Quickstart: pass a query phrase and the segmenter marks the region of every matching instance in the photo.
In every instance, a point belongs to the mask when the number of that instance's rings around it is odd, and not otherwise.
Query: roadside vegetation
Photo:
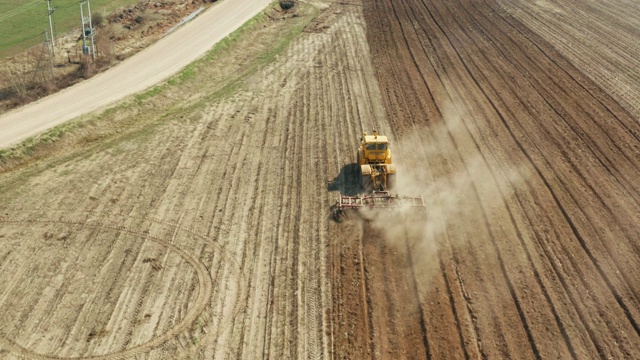
[[[0,15],[0,33],[8,35],[2,39],[4,47],[0,47],[0,113],[13,109],[65,88],[107,69],[153,43],[166,34],[168,30],[177,24],[189,14],[199,10],[215,0],[207,0],[200,2],[185,0],[117,0],[92,2],[91,14],[95,37],[95,57],[84,53],[81,28],[79,2],[68,0],[70,5],[51,3],[58,8],[54,13],[55,52],[51,52],[44,42],[44,28],[48,29],[46,18],[46,4],[39,0],[37,4],[27,3],[21,7],[14,7],[4,15]],[[45,4],[43,16],[45,23],[41,23],[39,17],[35,17],[31,12]],[[37,36],[35,46],[30,40],[34,31]],[[68,14],[74,15],[67,24],[65,19]],[[34,26],[37,30],[30,30]]]
[[[77,157],[84,157],[108,148],[117,148],[117,144],[123,141],[140,141],[154,133],[158,127],[169,122],[191,121],[198,113],[212,102],[232,95],[246,86],[245,80],[266,64],[277,60],[277,56],[300,34],[317,13],[316,9],[308,5],[298,5],[286,12],[275,2],[263,13],[255,17],[219,43],[205,55],[163,83],[131,97],[104,111],[86,115],[51,129],[10,148],[0,150],[0,172],[5,174],[0,190],[18,182],[25,177]],[[256,37],[261,39],[260,43],[255,42]]]

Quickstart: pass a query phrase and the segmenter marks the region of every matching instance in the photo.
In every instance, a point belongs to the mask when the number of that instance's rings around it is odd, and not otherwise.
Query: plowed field
[[[575,11],[557,2],[442,0],[353,0],[349,2],[301,3],[300,17],[266,17],[236,44],[240,49],[203,68],[194,67],[185,79],[91,119],[122,126],[107,135],[84,138],[73,131],[66,138],[85,140],[0,176],[0,359],[241,359],[608,358],[636,358],[640,346],[640,135],[638,92],[630,85],[629,96],[616,85],[634,83],[626,78],[611,82],[598,64],[633,67],[639,43],[635,26],[640,10],[633,2],[615,1],[609,7],[594,1],[580,0]],[[355,149],[363,132],[375,129],[390,136],[399,173],[398,193],[425,196],[427,214],[407,213],[352,214],[341,223],[332,222],[328,212],[338,194],[359,192]],[[283,48],[274,45],[291,25],[305,28]],[[566,46],[583,38],[579,23],[595,22],[588,45]],[[550,12],[554,4],[565,10],[561,18]]]
[[[373,230],[371,223],[332,227],[332,235],[355,230],[346,247],[334,249],[335,274],[338,281],[337,304],[338,344],[354,352],[345,357],[402,358],[637,358],[640,345],[639,210],[640,190],[639,122],[631,113],[640,103],[618,88],[599,69],[598,57],[613,65],[639,50],[623,38],[639,34],[620,25],[637,20],[638,9],[631,4],[582,1],[575,8],[558,1],[558,6],[567,10],[560,21],[545,21],[549,15],[540,2],[452,1],[371,1],[364,2],[368,39],[389,122],[401,146],[399,158],[427,196],[429,216],[420,239],[397,232],[397,222],[389,220],[390,234]],[[596,33],[586,44],[556,48],[554,44],[576,39],[580,27]],[[617,33],[584,26],[595,19],[621,31]],[[606,50],[624,42],[627,46],[612,54]],[[343,303],[344,293],[353,300]],[[413,229],[415,221],[404,226]]]

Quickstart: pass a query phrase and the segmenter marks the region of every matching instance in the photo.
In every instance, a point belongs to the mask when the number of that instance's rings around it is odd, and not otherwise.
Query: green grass
[[[49,28],[46,0],[0,0],[0,48],[0,57],[7,57],[44,41],[44,30]],[[80,36],[81,21],[79,0],[52,0],[51,5],[58,8],[52,15],[54,30],[54,35],[61,34],[75,29]],[[139,0],[90,0],[92,15],[99,12],[107,14],[119,7],[135,4]]]
[[[151,98],[161,93],[164,89],[164,85],[157,85],[139,94],[135,95],[134,100],[137,104],[141,104],[146,100]]]
[[[78,121],[70,121],[50,129],[36,137],[30,137],[23,141],[19,144],[10,148],[0,149],[0,164],[5,161],[13,159],[19,159],[32,154],[36,147],[46,144],[54,143],[66,133],[83,125]]]

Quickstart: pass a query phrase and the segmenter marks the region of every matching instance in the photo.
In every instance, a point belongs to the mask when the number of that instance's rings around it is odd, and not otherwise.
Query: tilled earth
[[[107,144],[84,156],[71,156],[21,170],[23,180],[0,196],[0,357],[12,359],[146,358],[150,359],[297,358],[399,359],[410,358],[634,358],[640,346],[640,224],[640,126],[636,115],[638,91],[624,97],[614,81],[603,84],[599,66],[584,60],[596,55],[608,64],[633,67],[636,42],[617,47],[615,60],[608,60],[606,49],[620,37],[638,38],[630,24],[594,37],[561,29],[589,21],[605,23],[612,17],[627,25],[637,21],[640,10],[633,4],[615,0],[611,6],[585,0],[559,20],[549,12],[554,2],[449,0],[362,1],[317,3],[319,14],[275,61],[254,73],[230,94],[210,99],[187,115],[174,118],[144,135]],[[339,193],[359,192],[355,152],[361,132],[375,129],[391,137],[395,160],[399,165],[399,193],[425,196],[427,213],[351,215],[341,223],[332,222],[328,211]],[[577,62],[561,35],[588,42],[589,54]]]
[[[638,49],[622,38],[639,36],[629,25],[637,21],[638,8],[629,3],[581,1],[571,8],[558,1],[557,8],[566,10],[560,19],[549,13],[555,2],[499,1],[393,1],[371,0],[363,3],[374,67],[384,98],[388,124],[401,145],[399,157],[408,175],[416,177],[428,201],[428,218],[420,237],[401,235],[394,220],[374,225],[394,227],[386,233],[372,230],[372,223],[331,226],[331,236],[353,231],[346,247],[334,248],[334,272],[338,285],[334,294],[337,353],[347,358],[634,358],[640,345],[639,258],[640,163],[637,91],[618,88],[600,67],[604,64],[618,66],[620,73],[638,64],[632,57]],[[575,28],[592,21],[600,26],[585,27],[582,35]],[[404,228],[415,229],[413,220]],[[607,22],[609,30],[599,32]]]

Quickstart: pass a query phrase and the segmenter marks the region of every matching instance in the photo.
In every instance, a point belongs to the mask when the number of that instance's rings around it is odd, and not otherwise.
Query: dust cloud
[[[415,261],[437,264],[436,257],[440,248],[445,241],[453,247],[465,246],[480,231],[478,227],[496,211],[506,206],[505,202],[524,182],[526,170],[514,164],[491,162],[492,157],[483,157],[474,145],[474,136],[480,134],[463,121],[459,111],[450,106],[445,113],[445,120],[439,123],[404,136],[392,144],[397,171],[396,186],[392,193],[404,196],[423,196],[426,212],[420,212],[411,207],[397,211],[364,211],[361,215],[383,234],[387,244],[392,247],[407,246]]]

